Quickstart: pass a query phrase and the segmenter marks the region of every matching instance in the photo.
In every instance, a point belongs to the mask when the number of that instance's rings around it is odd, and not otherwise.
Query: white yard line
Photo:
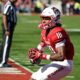
[[[74,76],[67,76],[66,78],[72,79],[76,77]]]
[[[71,32],[80,32],[80,29],[66,29],[66,31]]]
[[[22,72],[16,68],[0,68],[0,74],[26,74]]]

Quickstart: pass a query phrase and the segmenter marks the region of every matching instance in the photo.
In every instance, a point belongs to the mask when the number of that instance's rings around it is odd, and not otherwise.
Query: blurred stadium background
[[[18,16],[18,23],[15,29],[13,40],[12,46],[11,49],[10,58],[14,60],[14,61],[19,63],[23,66],[27,68],[28,68],[34,72],[35,71],[40,67],[45,64],[50,62],[48,61],[42,61],[40,65],[33,65],[29,62],[27,54],[29,48],[34,47],[38,46],[37,45],[40,41],[40,31],[37,27],[40,20],[39,15],[44,8],[50,5],[54,5],[57,6],[60,10],[62,14],[61,19],[63,26],[66,30],[70,36],[71,39],[74,45],[75,49],[74,66],[72,73],[64,79],[62,80],[80,80],[80,57],[79,59],[80,55],[80,48],[79,50],[80,46],[80,0],[75,0],[75,1],[73,0],[41,0],[43,1],[39,0],[18,0],[18,2],[16,4]],[[0,43],[2,40],[2,30],[1,26],[2,18],[2,14],[0,14]],[[37,12],[36,9],[36,4],[37,6],[36,2],[38,1],[42,3],[38,5],[39,7],[37,7]],[[2,8],[3,4],[1,2],[0,4],[0,10],[2,13]],[[49,50],[46,48],[45,52],[48,53],[49,53]],[[42,4],[42,7],[39,6],[40,5]],[[30,2],[25,2],[25,1],[29,1]],[[64,1],[63,5],[62,3]],[[43,5],[44,3],[44,7]]]

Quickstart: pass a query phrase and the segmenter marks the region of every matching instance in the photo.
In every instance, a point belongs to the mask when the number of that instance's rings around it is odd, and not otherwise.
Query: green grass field
[[[47,63],[49,63],[49,60],[48,62],[46,61],[42,61],[40,65],[32,65],[29,61],[27,57],[27,53],[29,48],[34,47],[38,46],[37,45],[40,41],[40,29],[37,28],[37,26],[39,22],[40,21],[39,16],[33,15],[34,16],[29,16],[25,15],[23,16],[18,16],[18,23],[15,29],[14,35],[13,37],[13,41],[10,54],[10,58],[21,64],[23,66],[27,68],[28,68],[34,72],[35,71],[44,64]],[[69,34],[72,41],[74,45],[75,49],[74,63],[74,67],[72,73],[64,79],[62,80],[80,80],[80,60],[79,56],[80,56],[80,32],[72,31],[74,32],[68,32],[68,34]],[[80,27],[80,16],[62,16],[61,18],[63,25],[64,28],[66,29],[70,29],[70,30],[74,29],[78,29],[79,31]],[[2,40],[1,35],[2,37],[1,25],[0,27],[0,41]],[[46,48],[45,52],[48,53],[49,53],[49,50]],[[0,25],[1,23],[1,18],[2,18],[0,15]]]

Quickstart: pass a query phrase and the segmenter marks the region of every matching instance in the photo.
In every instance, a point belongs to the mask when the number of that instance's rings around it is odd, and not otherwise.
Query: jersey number
[[[58,39],[62,38],[62,33],[61,32],[57,32],[56,34],[58,38]]]

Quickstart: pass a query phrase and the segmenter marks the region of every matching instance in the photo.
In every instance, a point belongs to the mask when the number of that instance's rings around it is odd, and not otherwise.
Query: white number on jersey
[[[58,39],[62,38],[62,33],[61,32],[57,32],[56,34],[58,38]]]

